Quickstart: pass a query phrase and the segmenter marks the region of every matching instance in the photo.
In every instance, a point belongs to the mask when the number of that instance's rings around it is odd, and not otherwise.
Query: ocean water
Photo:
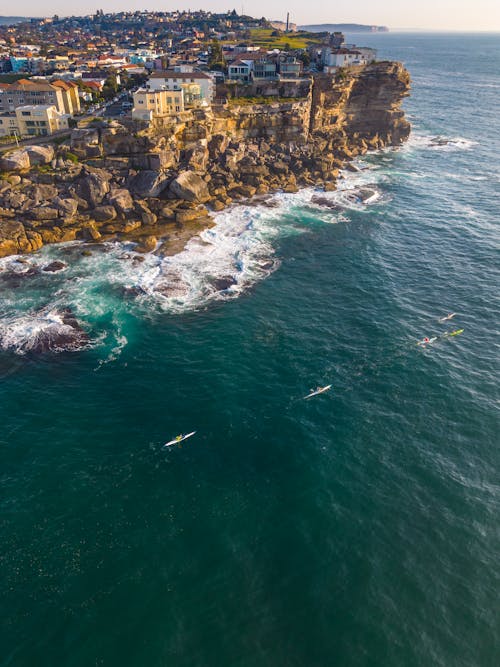
[[[0,275],[0,510],[0,664],[6,666],[171,665],[176,667],[493,666],[499,662],[499,356],[500,35],[388,34],[352,37],[378,47],[381,56],[404,61],[412,75],[414,89],[404,105],[414,129],[406,146],[365,156],[324,203],[314,203],[314,190],[275,197],[275,207],[240,207],[220,213],[215,227],[190,242],[183,253],[162,261],[153,255],[138,263],[131,247],[102,246],[83,256],[79,246],[50,247],[28,258],[29,265],[4,258]],[[81,351],[34,354],[39,335],[64,328],[62,309],[71,308],[90,338]],[[11,276],[62,258],[68,267],[60,273]],[[179,432],[196,431],[182,446],[165,449],[161,445]],[[310,388],[329,383],[331,392],[303,401]],[[416,345],[424,336],[437,337],[431,346]],[[443,324],[437,320],[452,311],[457,315]]]

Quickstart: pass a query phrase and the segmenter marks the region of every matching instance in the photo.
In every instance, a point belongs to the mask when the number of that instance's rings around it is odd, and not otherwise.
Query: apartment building
[[[15,110],[20,136],[48,136],[60,130],[68,129],[69,125],[68,123],[69,115],[61,113],[52,105],[29,105],[20,107]]]
[[[0,113],[0,136],[16,136],[20,137],[41,136],[48,136],[58,131],[68,129],[69,115],[58,112],[54,105],[40,105],[27,105],[16,108],[15,112]]]
[[[171,115],[184,111],[184,92],[182,89],[178,90],[149,90],[145,88],[141,88],[133,94],[134,105],[132,111],[132,119],[150,122],[155,117]]]
[[[195,84],[199,86],[200,90],[201,99],[210,104],[215,97],[215,85],[214,78],[210,75],[204,72],[196,71],[183,71],[167,70],[152,73],[148,81],[147,86],[148,90],[161,90],[180,91],[187,84]]]
[[[21,79],[11,84],[0,84],[0,112],[15,111],[18,107],[34,105],[53,105],[59,113],[72,115],[80,111],[80,104],[77,85],[71,82],[56,81],[52,83],[25,79]]]

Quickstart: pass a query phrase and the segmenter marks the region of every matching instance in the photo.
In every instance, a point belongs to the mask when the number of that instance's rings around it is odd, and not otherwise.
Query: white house
[[[367,64],[367,58],[358,49],[345,49],[347,48],[334,49],[327,47],[322,50],[322,62],[325,68],[332,68],[345,67],[353,65],[362,65]]]
[[[187,72],[171,70],[152,72],[146,86],[150,90],[159,90],[180,91],[185,84],[195,84],[199,85],[201,93],[201,98],[210,104],[215,97],[215,85],[214,78],[210,75],[206,73],[198,71],[193,71]]]
[[[231,80],[242,81],[246,82],[250,81],[254,66],[254,61],[252,60],[237,59],[229,65],[228,70],[228,78]]]

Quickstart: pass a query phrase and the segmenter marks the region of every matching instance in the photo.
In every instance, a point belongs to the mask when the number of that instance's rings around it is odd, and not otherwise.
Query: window
[[[30,112],[26,111],[22,111],[21,114],[23,116],[28,117],[32,114]]]

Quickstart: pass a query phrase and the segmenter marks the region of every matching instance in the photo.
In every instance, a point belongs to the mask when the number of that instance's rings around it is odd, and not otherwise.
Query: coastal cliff
[[[198,229],[209,222],[210,211],[219,211],[234,202],[278,190],[295,193],[299,187],[314,186],[334,189],[339,170],[349,161],[371,149],[400,145],[408,136],[411,128],[400,106],[410,87],[409,74],[400,63],[379,62],[338,72],[334,75],[317,75],[300,90],[301,98],[259,101],[235,100],[208,110],[193,110],[163,121],[148,130],[130,122],[112,121],[74,130],[69,140],[59,145],[31,146],[8,153],[0,159],[0,256],[36,251],[45,244],[80,239],[93,241],[126,237],[136,241],[139,253],[154,250],[163,239],[162,249],[169,253],[168,240],[181,228]]]

